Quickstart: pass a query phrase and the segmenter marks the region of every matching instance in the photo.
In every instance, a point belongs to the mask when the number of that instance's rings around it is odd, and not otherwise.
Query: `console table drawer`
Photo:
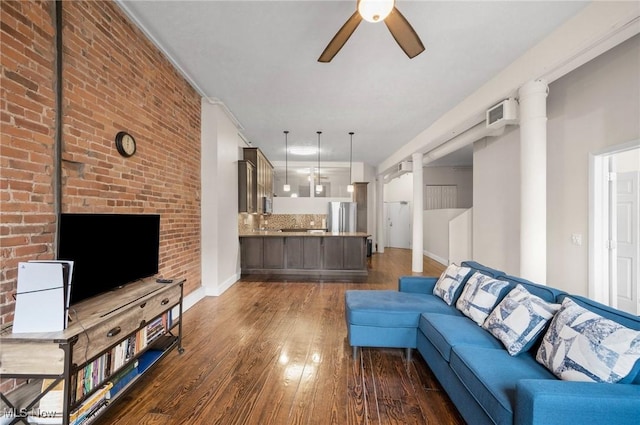
[[[73,348],[73,362],[77,364],[84,363],[99,354],[103,351],[137,330],[144,321],[144,308],[137,307],[126,310],[122,313],[115,316],[92,328],[88,329],[78,335],[78,340]]]
[[[150,321],[165,312],[171,307],[180,303],[181,295],[181,286],[174,286],[174,287],[155,295],[147,301],[144,306],[141,305],[143,312],[143,320]]]

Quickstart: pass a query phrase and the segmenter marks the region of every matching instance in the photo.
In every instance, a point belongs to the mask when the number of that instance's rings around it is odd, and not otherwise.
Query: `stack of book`
[[[112,382],[108,382],[97,391],[90,396],[77,408],[72,412],[71,412],[69,420],[70,425],[86,425],[93,421],[97,417],[99,412],[105,408],[109,402],[108,395],[110,390],[113,386]]]

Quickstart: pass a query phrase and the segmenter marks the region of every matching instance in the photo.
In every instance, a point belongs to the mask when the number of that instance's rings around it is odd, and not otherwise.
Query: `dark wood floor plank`
[[[286,280],[251,276],[242,279],[219,297],[207,297],[185,312],[183,342],[185,353],[172,352],[147,374],[96,423],[100,425],[177,424],[271,425],[294,424],[317,425],[336,424],[444,424],[459,425],[464,423],[424,361],[416,351],[410,363],[404,360],[404,350],[364,348],[355,362],[347,341],[344,314],[344,291],[350,289],[397,289],[398,276],[411,274],[411,251],[398,249],[387,249],[384,254],[375,254],[371,259],[368,279],[360,282],[287,278]],[[423,275],[439,275],[445,267],[425,258]]]

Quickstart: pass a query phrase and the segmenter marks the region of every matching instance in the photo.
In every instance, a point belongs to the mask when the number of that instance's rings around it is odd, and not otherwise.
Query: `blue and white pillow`
[[[543,330],[546,324],[560,308],[560,304],[552,304],[528,292],[524,286],[518,284],[493,310],[486,319],[482,326],[503,343],[510,355],[514,356],[530,349],[538,336]]]
[[[453,303],[457,289],[459,288],[464,279],[469,273],[471,269],[467,267],[461,267],[451,263],[442,274],[436,283],[433,290],[433,294],[441,298],[449,305]]]
[[[615,383],[620,381],[629,374],[640,357],[640,331],[636,331],[603,317],[580,306],[569,298],[565,298],[560,309],[552,321],[537,353],[536,360],[547,368],[559,378],[564,380]]]
[[[477,272],[475,272],[469,279],[466,284],[461,295],[456,304],[456,308],[479,325],[483,325],[482,324],[509,287],[509,283],[505,281],[501,281]]]

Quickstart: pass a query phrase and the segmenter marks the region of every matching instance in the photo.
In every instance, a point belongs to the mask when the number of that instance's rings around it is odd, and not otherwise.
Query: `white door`
[[[616,174],[616,186],[615,240],[615,281],[617,296],[617,307],[622,310],[636,315],[640,314],[638,294],[639,290],[638,275],[640,268],[639,258],[640,254],[639,202],[640,194],[639,182],[640,178],[640,172],[622,172]]]
[[[411,204],[405,201],[400,202],[385,202],[386,234],[386,247],[403,248],[411,248]]]

